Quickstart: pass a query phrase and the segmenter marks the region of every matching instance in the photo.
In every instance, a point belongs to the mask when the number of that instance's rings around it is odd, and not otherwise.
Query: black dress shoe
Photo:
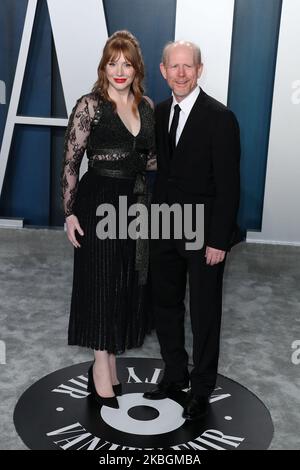
[[[115,396],[121,396],[122,394],[122,384],[120,383],[118,384],[112,386],[112,387],[115,394]]]
[[[170,394],[181,391],[189,386],[189,379],[184,380],[186,381],[178,382],[166,382],[162,381],[153,389],[145,392],[143,395],[144,398],[154,400],[158,400],[168,398]]]
[[[186,403],[182,414],[183,418],[189,421],[199,420],[208,414],[209,406],[209,402],[208,397],[204,397],[198,396],[190,392],[188,395]]]
[[[88,382],[87,391],[91,393],[92,398],[100,405],[109,407],[117,409],[119,408],[119,405],[116,396],[110,397],[103,397],[98,394],[95,385],[93,375],[93,364],[89,367],[88,374]]]

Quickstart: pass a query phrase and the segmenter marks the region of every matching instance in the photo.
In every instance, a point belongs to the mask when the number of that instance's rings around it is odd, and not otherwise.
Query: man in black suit
[[[164,376],[156,388],[145,393],[144,397],[150,399],[162,399],[191,385],[182,416],[189,420],[199,419],[208,412],[209,396],[215,387],[218,363],[222,300],[222,282],[226,253],[230,248],[235,227],[239,200],[239,165],[240,153],[239,126],[233,113],[222,104],[206,94],[196,83],[203,70],[200,49],[193,43],[182,41],[168,44],[164,50],[161,72],[173,92],[173,97],[159,104],[155,110],[158,172],[154,190],[153,203],[181,204],[204,205],[204,244],[202,248],[192,251],[186,249],[185,239],[165,239],[151,240],[150,258],[157,333],[165,366]],[[188,374],[188,356],[184,344],[184,304],[187,275],[189,279],[190,312],[193,337],[193,370]]]

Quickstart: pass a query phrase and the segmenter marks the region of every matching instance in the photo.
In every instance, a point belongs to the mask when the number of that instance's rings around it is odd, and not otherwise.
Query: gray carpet
[[[257,395],[269,409],[275,426],[275,433],[270,449],[300,449],[300,365],[294,365],[291,360],[293,341],[300,340],[300,248],[242,243],[233,249],[228,258],[224,283],[224,308],[219,372],[243,385]],[[26,449],[16,432],[13,423],[13,411],[19,397],[27,388],[41,377],[63,367],[92,359],[91,351],[65,345],[72,277],[72,262],[73,250],[62,230],[27,229],[18,230],[0,229],[0,320],[1,324],[0,339],[6,343],[6,364],[0,364],[1,377],[0,382],[0,449]],[[146,340],[142,349],[127,351],[126,356],[160,357],[157,339],[154,334]],[[189,320],[187,315],[187,349],[191,351],[191,338]]]

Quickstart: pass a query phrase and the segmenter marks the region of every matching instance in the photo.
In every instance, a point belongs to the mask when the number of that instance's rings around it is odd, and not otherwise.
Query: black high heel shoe
[[[115,394],[115,396],[121,396],[122,394],[122,384],[120,383],[118,384],[112,386],[112,387]]]
[[[117,409],[119,408],[119,405],[116,396],[112,397],[101,397],[97,392],[94,381],[93,374],[93,365],[95,364],[92,364],[89,369],[88,372],[88,380],[87,391],[91,393],[91,395],[99,405],[101,405]]]

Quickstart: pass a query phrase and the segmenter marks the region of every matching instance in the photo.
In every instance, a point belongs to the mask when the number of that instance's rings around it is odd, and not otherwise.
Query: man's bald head
[[[201,51],[199,47],[194,43],[189,41],[185,41],[179,40],[181,41],[168,42],[165,46],[163,50],[162,57],[162,63],[166,66],[168,62],[168,58],[170,51],[176,48],[182,47],[190,48],[193,52],[194,57],[195,65],[201,65],[202,63]]]
[[[194,43],[186,41],[177,41],[172,43],[168,43],[164,48],[162,62],[160,65],[160,69],[163,76],[166,80],[174,95],[178,103],[187,97],[197,86],[197,80],[201,76],[203,68],[201,61],[201,56],[200,49]]]

